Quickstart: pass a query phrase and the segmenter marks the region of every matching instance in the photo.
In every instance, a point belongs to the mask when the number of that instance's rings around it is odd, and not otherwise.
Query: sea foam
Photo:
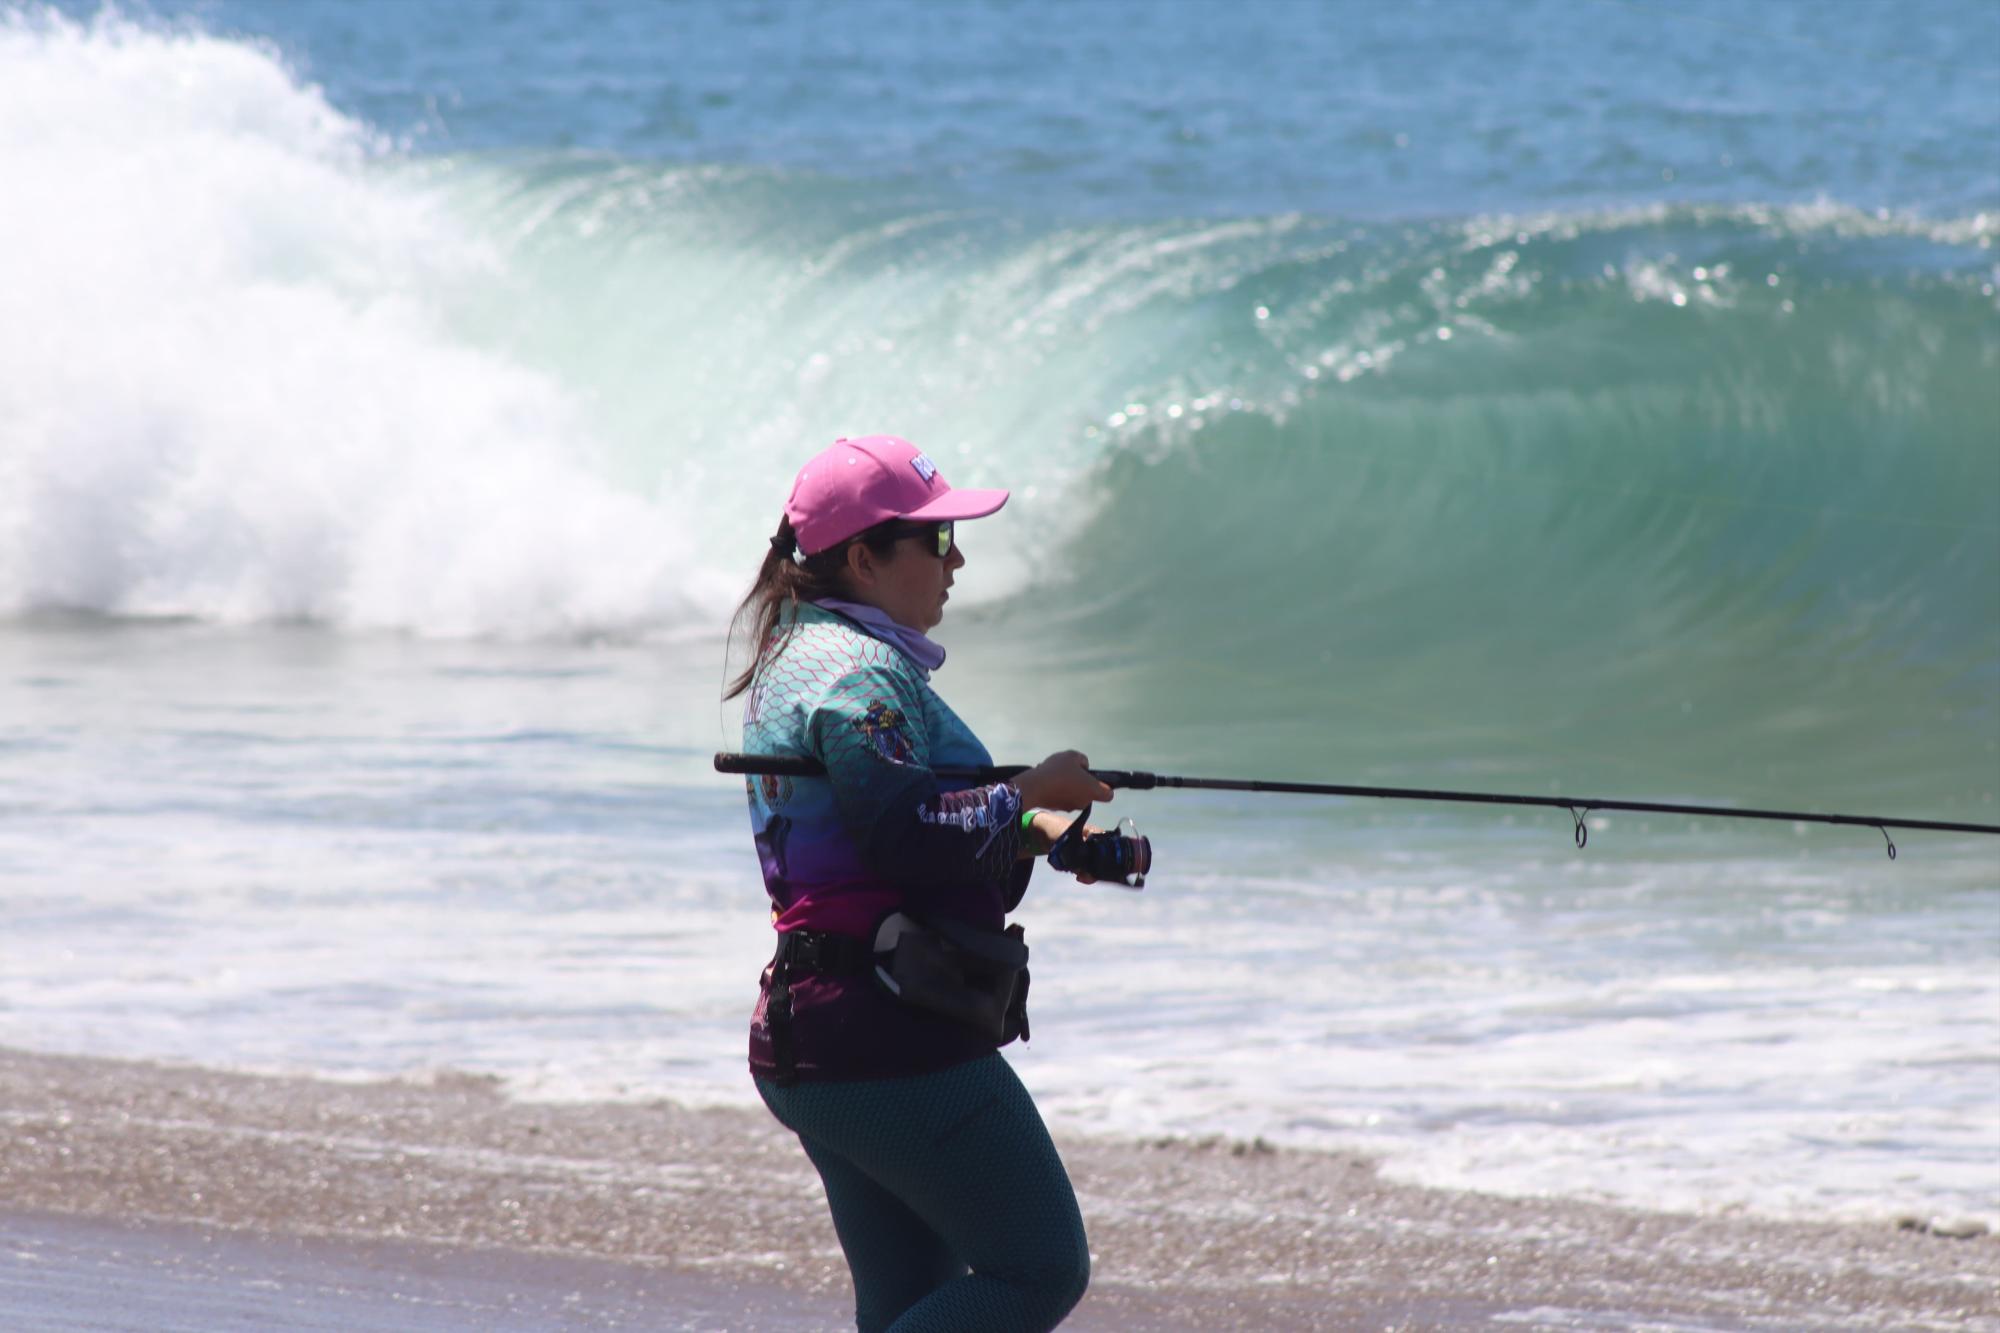
[[[297,618],[440,633],[527,634],[674,624],[716,611],[727,589],[687,565],[676,501],[638,496],[603,481],[593,461],[598,447],[577,397],[550,376],[448,328],[444,307],[465,284],[504,282],[503,257],[452,218],[435,191],[395,176],[378,140],[262,47],[191,32],[162,32],[110,17],[89,25],[18,13],[0,24],[0,170],[15,203],[0,213],[0,440],[0,612],[49,607],[237,621]]]

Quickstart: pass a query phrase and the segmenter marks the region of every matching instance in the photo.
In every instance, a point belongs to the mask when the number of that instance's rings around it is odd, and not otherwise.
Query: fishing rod
[[[1136,790],[1167,788],[1358,797],[1400,800],[1550,807],[1568,811],[1574,822],[1574,843],[1581,849],[1588,843],[1587,815],[1595,811],[1616,811],[1854,826],[1876,829],[1884,837],[1889,859],[1897,859],[1897,847],[1888,832],[1889,828],[2000,835],[2000,825],[1843,814],[1812,813],[1674,803],[1337,784],[1186,777],[1131,770],[1093,769],[1092,774],[1109,787]],[[717,753],[714,758],[715,771],[727,774],[825,777],[825,765],[809,757]],[[1009,780],[1028,770],[1026,764],[976,767],[938,767],[936,775],[982,784]]]

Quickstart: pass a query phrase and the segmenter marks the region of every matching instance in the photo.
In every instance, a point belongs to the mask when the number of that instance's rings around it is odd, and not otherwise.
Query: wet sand
[[[0,1051],[0,1329],[836,1329],[848,1325],[847,1281],[816,1179],[792,1139],[760,1111],[687,1109],[668,1104],[519,1105],[481,1078],[362,1084],[234,1075],[199,1069]],[[2000,1238],[1954,1240],[1881,1226],[1800,1224],[1653,1214],[1581,1203],[1497,1198],[1384,1183],[1364,1158],[1239,1144],[1062,1139],[1095,1253],[1092,1289],[1068,1326],[1080,1329],[2000,1329]]]

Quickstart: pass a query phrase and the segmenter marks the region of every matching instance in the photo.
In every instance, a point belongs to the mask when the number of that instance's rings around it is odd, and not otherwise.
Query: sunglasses
[[[915,537],[927,539],[926,549],[931,549],[939,559],[947,558],[954,548],[955,536],[955,521],[945,521],[933,523],[917,523],[901,525],[890,531],[895,538]]]

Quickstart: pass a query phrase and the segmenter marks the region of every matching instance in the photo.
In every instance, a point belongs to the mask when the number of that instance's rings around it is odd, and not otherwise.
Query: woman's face
[[[941,558],[935,554],[936,540],[932,535],[906,537],[896,543],[885,559],[856,544],[863,558],[850,557],[849,578],[860,600],[874,605],[902,625],[926,633],[940,623],[956,571],[966,562],[956,539],[949,554]]]

